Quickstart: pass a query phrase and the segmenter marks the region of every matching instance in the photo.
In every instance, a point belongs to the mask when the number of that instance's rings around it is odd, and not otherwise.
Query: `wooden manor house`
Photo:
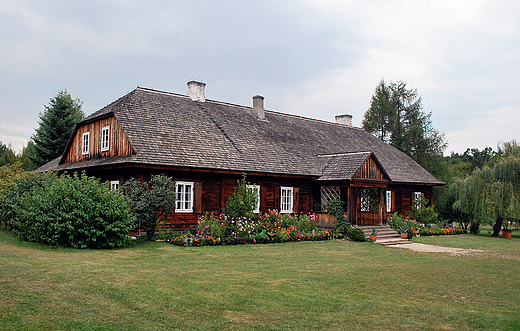
[[[180,229],[195,225],[199,216],[207,212],[220,214],[240,177],[246,172],[248,181],[253,183],[259,197],[256,213],[275,209],[283,213],[317,212],[320,226],[332,225],[320,211],[331,199],[340,199],[345,202],[345,213],[351,224],[370,225],[386,223],[387,213],[409,211],[414,201],[422,195],[431,202],[433,186],[444,184],[405,154],[361,129],[352,126],[352,115],[337,115],[335,123],[281,113],[264,109],[264,97],[254,95],[252,107],[242,106],[205,99],[205,82],[189,81],[187,96],[139,87],[79,122],[76,126],[63,155],[41,167],[36,171],[83,172],[111,182],[114,189],[130,178],[148,180],[152,174],[165,174],[173,177],[176,182],[177,199],[175,212],[168,220],[168,227]]]

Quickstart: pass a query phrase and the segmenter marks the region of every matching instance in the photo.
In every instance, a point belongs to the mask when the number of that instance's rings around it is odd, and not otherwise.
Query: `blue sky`
[[[38,115],[58,91],[65,89],[83,102],[83,110],[88,115],[139,86],[186,94],[188,81],[194,79],[206,82],[206,98],[244,105],[252,105],[252,95],[264,95],[266,109],[331,121],[339,114],[353,114],[355,126],[360,126],[374,89],[380,80],[403,80],[422,95],[424,110],[432,113],[433,126],[445,134],[449,144],[447,151],[463,152],[468,147],[496,147],[498,142],[518,139],[520,123],[520,2],[514,1],[349,1],[342,0],[268,1],[46,1],[0,0],[0,132],[0,140],[19,151],[38,127]]]

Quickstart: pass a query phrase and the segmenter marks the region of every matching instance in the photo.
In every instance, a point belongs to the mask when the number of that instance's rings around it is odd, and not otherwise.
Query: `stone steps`
[[[400,234],[387,225],[379,225],[374,227],[378,228],[377,240],[374,242],[385,246],[395,245],[410,244],[412,243],[407,239],[402,239]],[[366,238],[369,239],[369,235],[371,234],[372,230],[372,226],[356,226],[364,232]]]

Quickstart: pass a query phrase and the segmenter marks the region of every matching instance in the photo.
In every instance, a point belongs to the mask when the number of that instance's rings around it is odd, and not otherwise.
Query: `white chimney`
[[[336,115],[335,118],[335,122],[338,124],[345,125],[351,127],[352,127],[352,120],[353,116],[348,114],[343,114],[345,115]]]
[[[259,95],[255,95],[254,97],[253,95],[253,107],[252,112],[254,116],[261,120],[265,120],[264,98],[264,97]]]
[[[205,95],[204,93],[206,84],[202,82],[194,81],[190,81],[187,83],[188,87],[188,95],[191,99],[192,101],[205,102]]]

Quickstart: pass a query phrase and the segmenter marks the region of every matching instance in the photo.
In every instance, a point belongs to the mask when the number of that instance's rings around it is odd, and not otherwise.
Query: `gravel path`
[[[467,254],[473,252],[482,252],[482,250],[468,249],[457,248],[437,246],[417,243],[409,243],[411,244],[397,245],[391,247],[405,248],[413,251],[420,252],[434,252],[449,253],[453,255],[458,255]]]

